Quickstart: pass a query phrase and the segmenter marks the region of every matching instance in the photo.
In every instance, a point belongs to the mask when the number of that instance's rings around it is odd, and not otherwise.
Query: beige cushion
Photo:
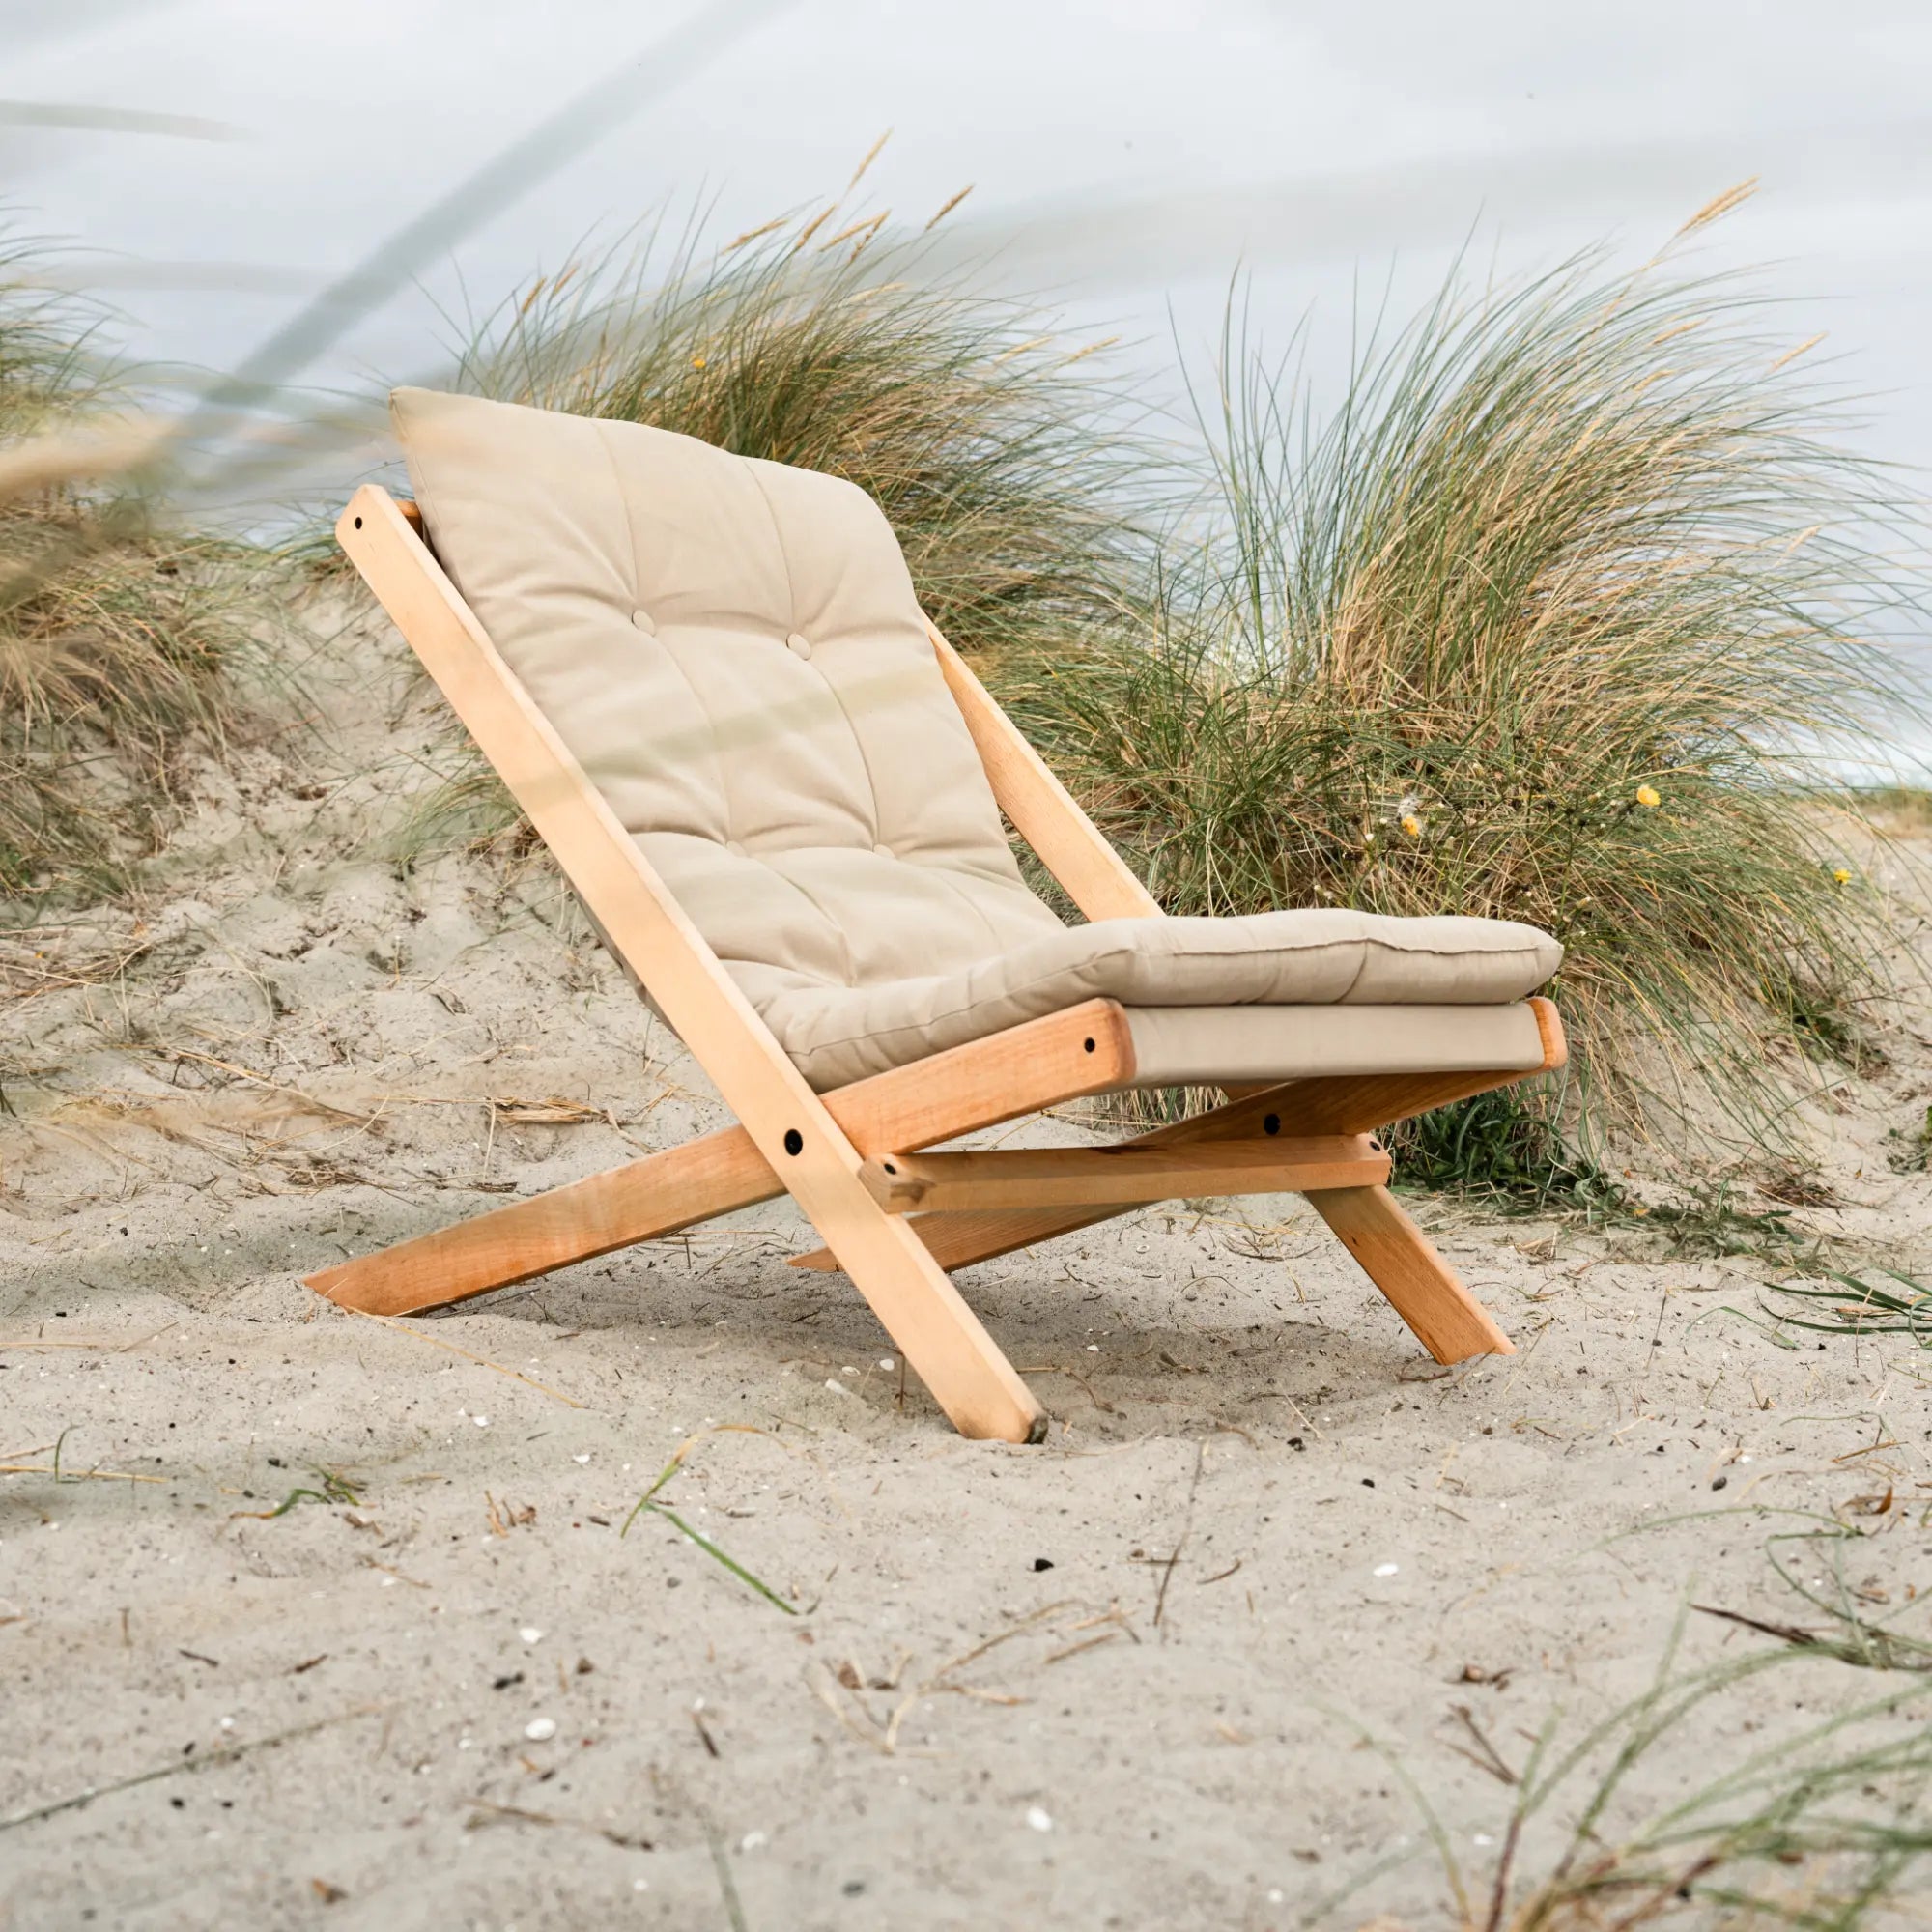
[[[1246,1082],[1268,1083],[1320,1076],[1534,1069],[1544,1064],[1544,1043],[1534,1009],[1522,1002],[1500,1006],[1257,1006],[1128,1009],[1127,1019],[1136,1061],[1134,1087],[1224,1086]]]
[[[857,487],[822,474],[732,455],[672,433],[407,388],[391,399],[417,499],[439,556],[496,644],[807,1077],[823,1090],[1102,993],[1151,1008],[1261,1003],[1493,1004],[1517,1000],[1555,971],[1561,948],[1534,927],[1466,919],[1391,920],[1338,910],[1281,911],[1239,920],[1120,921],[1067,929],[1021,880],[980,760],[938,668],[897,542],[879,508]]]
[[[1362,1005],[1378,1009],[1412,1002],[1435,1006],[1492,1005],[1519,999],[1546,980],[1559,955],[1546,935],[1517,923],[1459,918],[1389,919],[1340,909],[1315,909],[1219,919],[1130,919],[1066,927],[947,972],[857,987],[793,986],[769,997],[764,1015],[809,1081],[823,1090],[1094,997],[1111,997],[1131,1008]]]

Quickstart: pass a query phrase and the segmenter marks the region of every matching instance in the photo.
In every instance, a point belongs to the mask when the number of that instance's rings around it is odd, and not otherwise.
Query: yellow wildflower
[[[1646,809],[1657,809],[1661,804],[1661,795],[1649,784],[1641,784],[1635,791],[1635,802]]]
[[[1419,838],[1423,830],[1421,820],[1413,813],[1404,814],[1399,822],[1401,830],[1411,838]]]
[[[707,365],[707,358],[701,355],[694,355],[691,359],[691,366],[697,371],[703,371]]]
[[[1833,869],[1833,876],[1834,883],[1840,886],[1850,883],[1853,877],[1853,872],[1848,868],[1841,867]]]

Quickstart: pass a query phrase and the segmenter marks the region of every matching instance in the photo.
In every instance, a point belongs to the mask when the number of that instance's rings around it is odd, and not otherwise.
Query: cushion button
[[[656,625],[649,612],[642,610],[637,610],[633,611],[631,620],[636,627],[647,635],[656,635]]]
[[[785,639],[788,648],[802,659],[809,659],[811,655],[811,646],[809,640],[801,634],[794,632]]]
[[[739,841],[733,839],[726,842],[725,850],[735,856],[746,856],[746,847]]]
[[[882,842],[874,845],[872,849],[876,856],[891,858],[896,856],[891,846]]]

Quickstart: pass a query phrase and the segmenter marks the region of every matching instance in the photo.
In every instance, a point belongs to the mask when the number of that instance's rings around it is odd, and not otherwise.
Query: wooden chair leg
[[[306,1285],[338,1304],[370,1313],[394,1316],[455,1303],[762,1201],[783,1192],[768,1164],[744,1130],[732,1127],[318,1272],[306,1278]]]
[[[785,1191],[744,1129],[731,1128],[311,1275],[306,1284],[339,1304],[392,1316],[445,1305],[702,1221]],[[855,1174],[830,1206],[818,1200],[815,1224],[907,1361],[961,1434],[974,1437],[1037,1442],[1046,1433],[1045,1412],[905,1220],[881,1209]]]
[[[907,1361],[960,1434],[973,1438],[1037,1443],[1045,1437],[1048,1416],[906,1220],[881,1208],[856,1176],[829,1201],[821,1190],[807,1206],[816,1228]]]
[[[1307,1199],[1438,1363],[1452,1364],[1482,1355],[1515,1353],[1515,1346],[1383,1185],[1307,1192]]]
[[[453,1303],[780,1195],[786,1190],[745,1128],[734,1127],[610,1171],[311,1275],[306,1285],[344,1305],[391,1316]],[[927,1060],[866,1079],[825,1096],[826,1108],[865,1153],[921,1147],[1120,1081],[1131,1070],[1131,1039],[1120,1007],[1098,999]]]

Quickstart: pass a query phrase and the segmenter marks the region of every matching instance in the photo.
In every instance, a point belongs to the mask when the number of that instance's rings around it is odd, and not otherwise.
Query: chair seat
[[[1482,1006],[1265,1006],[1127,1009],[1127,1020],[1136,1058],[1135,1088],[1262,1085],[1317,1077],[1533,1070],[1544,1065],[1545,1045],[1535,1011],[1526,1002]]]
[[[1554,973],[1563,953],[1554,938],[1525,923],[1460,917],[1400,919],[1333,908],[1273,912],[1237,918],[1125,919],[1052,930],[1020,946],[931,974],[854,986],[817,982],[768,967],[732,962],[731,969],[795,1065],[817,1091],[828,1091],[1096,997],[1110,998],[1132,1009],[1143,1085],[1201,1084],[1321,1073],[1534,1066],[1542,1056],[1533,1016],[1520,1002]]]

